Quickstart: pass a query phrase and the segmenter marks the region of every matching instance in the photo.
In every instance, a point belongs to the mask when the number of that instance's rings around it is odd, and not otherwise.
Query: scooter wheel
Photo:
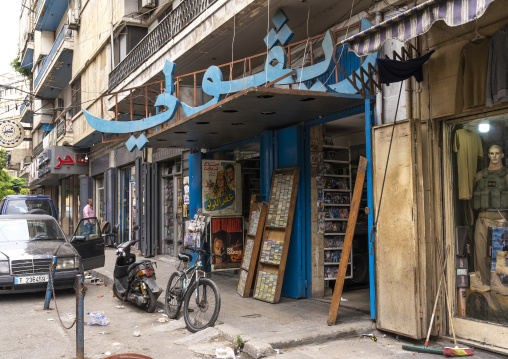
[[[144,307],[144,310],[149,313],[153,313],[155,311],[157,304],[157,299],[155,295],[156,294],[153,294],[151,290],[150,291],[148,288],[147,293],[149,297],[148,301]]]
[[[114,294],[117,298],[118,299],[122,301],[124,300],[124,298],[118,291],[115,284],[113,284],[113,292]]]

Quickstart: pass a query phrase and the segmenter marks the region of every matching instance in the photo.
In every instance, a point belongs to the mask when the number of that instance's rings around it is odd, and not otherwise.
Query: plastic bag
[[[87,324],[90,326],[103,326],[107,325],[110,321],[109,320],[104,314],[98,313],[92,313],[88,312],[90,313],[86,313],[87,319]]]

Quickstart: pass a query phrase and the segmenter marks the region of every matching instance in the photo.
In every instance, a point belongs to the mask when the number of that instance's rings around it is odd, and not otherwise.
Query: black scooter
[[[157,303],[157,299],[163,291],[157,284],[154,267],[152,262],[146,259],[137,261],[135,254],[130,254],[131,246],[140,241],[138,240],[130,240],[117,246],[116,255],[117,255],[114,272],[114,278],[113,291],[115,295],[119,300],[132,302],[141,307],[147,312],[151,313],[155,311]],[[135,226],[133,230],[139,229],[139,226]]]

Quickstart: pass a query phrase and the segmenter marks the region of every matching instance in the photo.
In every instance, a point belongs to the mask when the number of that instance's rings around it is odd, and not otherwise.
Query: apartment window
[[[0,92],[0,97],[4,97],[5,96],[5,92],[6,91],[2,90]]]
[[[114,50],[115,66],[119,64],[127,55],[148,33],[148,28],[142,27],[126,26],[121,32],[115,39],[114,44],[115,47]]]
[[[81,78],[79,78],[72,84],[71,85],[71,97],[72,117],[74,117],[81,109]]]

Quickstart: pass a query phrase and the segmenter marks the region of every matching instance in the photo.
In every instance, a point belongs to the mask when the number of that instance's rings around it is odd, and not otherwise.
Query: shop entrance
[[[317,205],[313,206],[311,221],[316,223],[312,228],[312,252],[321,254],[313,267],[313,275],[312,296],[331,297],[334,290],[351,207],[351,203],[360,155],[366,158],[365,114],[355,115],[309,128],[310,144],[310,173],[311,199],[315,199]],[[369,276],[369,251],[368,216],[366,212],[367,202],[367,181],[365,181],[363,189],[353,242],[346,273],[343,296],[348,302],[341,303],[341,306],[352,306],[365,312],[370,312]]]
[[[136,224],[136,217],[135,213],[137,208],[136,205],[136,175],[135,166],[121,169],[120,176],[120,194],[119,198],[120,218],[120,238],[121,242],[125,242],[131,240],[133,234],[132,229]]]

